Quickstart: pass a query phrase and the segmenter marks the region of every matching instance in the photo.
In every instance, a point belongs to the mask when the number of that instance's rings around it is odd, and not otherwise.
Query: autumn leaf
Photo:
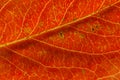
[[[0,0],[0,80],[120,80],[120,40],[120,0]]]

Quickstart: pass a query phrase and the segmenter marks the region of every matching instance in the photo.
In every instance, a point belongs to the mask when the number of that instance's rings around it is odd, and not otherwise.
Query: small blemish
[[[64,38],[64,33],[62,32],[60,32],[59,35],[60,38]]]
[[[63,18],[62,21],[65,21],[67,19]]]
[[[19,31],[15,31],[13,35],[16,36],[19,34]]]
[[[85,35],[81,33],[80,34],[80,38],[85,38]]]
[[[37,25],[40,27],[42,27],[44,24],[44,22],[41,22]]]
[[[91,27],[93,28],[90,30],[95,31],[95,28]]]
[[[38,50],[38,55],[41,56],[43,56],[47,54],[47,51],[43,49],[39,51]]]
[[[82,74],[85,74],[85,70],[83,69],[81,70]]]
[[[98,49],[99,50],[102,52],[106,50],[107,49],[107,45],[100,45],[97,47]]]
[[[111,29],[108,25],[107,28],[107,32],[111,35],[113,35],[115,31],[112,30],[114,29]]]
[[[75,35],[79,36],[79,38],[85,38],[85,35],[82,33],[78,32],[74,32],[74,36]]]
[[[77,18],[73,18],[73,21],[77,20]]]
[[[100,27],[100,25],[94,25],[91,29],[92,33],[93,32],[97,31]]]
[[[25,28],[24,29],[25,34],[26,33],[30,33],[32,31],[31,28],[27,27]]]

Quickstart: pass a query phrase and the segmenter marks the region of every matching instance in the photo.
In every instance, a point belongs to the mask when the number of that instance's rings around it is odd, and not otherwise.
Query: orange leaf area
[[[0,80],[120,80],[120,40],[120,0],[0,0]]]

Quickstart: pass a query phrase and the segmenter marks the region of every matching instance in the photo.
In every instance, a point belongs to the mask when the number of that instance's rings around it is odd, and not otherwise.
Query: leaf
[[[119,44],[120,42],[120,32],[119,34],[120,28],[120,0],[92,0],[94,1],[88,0],[0,0],[0,79],[3,80],[61,80],[119,80],[120,58],[119,50],[120,48]]]

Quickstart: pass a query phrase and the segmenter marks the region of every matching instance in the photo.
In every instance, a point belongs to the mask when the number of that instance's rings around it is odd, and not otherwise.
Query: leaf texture
[[[120,53],[120,12],[120,0],[0,0],[0,79],[3,80],[61,80],[120,80]]]

